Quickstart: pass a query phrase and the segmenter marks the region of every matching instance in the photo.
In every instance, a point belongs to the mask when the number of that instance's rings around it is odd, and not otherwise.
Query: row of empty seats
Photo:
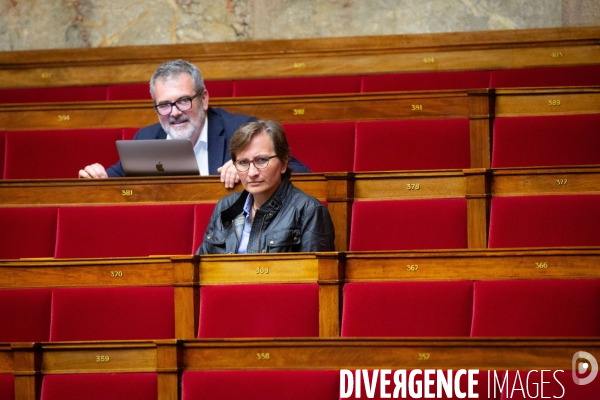
[[[465,71],[383,74],[346,76],[334,76],[252,79],[224,81],[207,81],[206,85],[211,97],[238,97],[304,95],[338,94],[401,91],[450,90],[488,88],[600,86],[600,65],[587,66],[515,69],[484,71]],[[151,100],[147,83],[133,84],[98,86],[0,89],[0,104],[22,103],[135,100]]]
[[[526,280],[510,279],[486,281],[383,282],[352,282],[343,284],[342,321],[329,321],[341,325],[340,337],[600,337],[600,279],[558,279]],[[0,312],[3,322],[0,332],[0,342],[17,342],[141,340],[176,339],[174,287],[88,287],[72,288],[0,289]],[[198,324],[195,328],[198,338],[254,338],[319,337],[319,284],[255,284],[202,286],[200,290]]]
[[[283,124],[294,156],[310,167],[313,172],[423,170],[456,169],[470,168],[472,148],[469,118],[451,119],[400,120],[380,121],[338,122]],[[600,148],[600,114],[498,118],[494,119],[491,164],[492,168],[592,165],[600,165],[600,154],[596,149]],[[114,141],[133,138],[137,128],[119,129],[50,130],[40,131],[18,131],[0,132],[0,153],[5,159],[0,165],[0,172],[5,179],[40,179],[75,178],[80,168],[95,162],[109,167],[119,159]]]
[[[193,254],[202,242],[203,234],[215,204],[173,204],[169,205],[73,207],[0,208],[0,224],[3,228],[0,234],[3,243],[0,258],[45,258],[50,257],[65,258],[128,257],[171,254]]]
[[[206,204],[36,207],[0,208],[0,225],[11,228],[3,229],[0,234],[3,245],[0,252],[0,258],[7,259],[56,257],[64,258],[129,257],[156,255],[193,254],[200,244],[214,205]],[[350,235],[349,251],[362,251],[469,248],[468,207],[467,198],[440,198],[436,199],[374,200],[354,201],[349,232],[345,232],[337,225],[337,235]],[[600,195],[594,194],[574,195],[522,196],[492,197],[487,248],[497,248],[583,246],[600,246],[599,217]]]

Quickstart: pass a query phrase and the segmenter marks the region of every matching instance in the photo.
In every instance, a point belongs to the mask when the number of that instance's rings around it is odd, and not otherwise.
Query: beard
[[[161,121],[161,126],[172,139],[186,139],[190,140],[195,133],[198,133],[198,138],[203,125],[204,117],[204,113],[200,113],[199,118],[195,120],[190,118],[191,117],[183,113],[176,117],[170,116],[168,121],[164,122]],[[185,122],[189,122],[183,126],[173,126],[173,124],[182,123]]]

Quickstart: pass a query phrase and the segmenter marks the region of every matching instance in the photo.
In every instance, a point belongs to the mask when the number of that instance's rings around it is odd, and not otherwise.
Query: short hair
[[[190,75],[193,81],[196,93],[206,90],[205,87],[201,72],[195,65],[187,61],[179,59],[177,60],[167,61],[159,66],[152,75],[150,82],[150,91],[153,101],[155,98],[155,85],[157,80],[162,79],[168,80],[185,73]]]
[[[235,132],[230,141],[230,153],[231,159],[235,162],[238,154],[248,145],[254,136],[264,132],[270,137],[276,156],[283,162],[288,162],[288,166],[286,170],[282,175],[288,178],[291,176],[292,171],[289,167],[289,162],[291,159],[290,148],[282,125],[276,121],[272,120],[259,120],[251,122],[245,123]]]

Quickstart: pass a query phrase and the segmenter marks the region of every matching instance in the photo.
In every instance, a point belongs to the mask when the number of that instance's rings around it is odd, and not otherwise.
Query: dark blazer
[[[208,118],[208,153],[209,175],[218,175],[217,169],[230,160],[229,145],[229,141],[237,129],[244,123],[256,120],[257,118],[241,114],[232,114],[223,109],[209,107],[207,112]],[[149,139],[166,139],[167,134],[162,128],[159,122],[155,124],[141,129],[134,135],[134,140]],[[120,161],[106,170],[109,177],[121,177],[125,176],[122,166]],[[297,160],[292,157],[289,166],[294,172],[311,172],[311,170]]]

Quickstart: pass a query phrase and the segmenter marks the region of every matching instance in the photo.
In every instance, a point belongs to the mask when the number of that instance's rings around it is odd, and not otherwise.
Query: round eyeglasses
[[[277,157],[277,155],[267,157],[257,157],[253,160],[241,159],[236,160],[234,163],[235,168],[240,172],[245,172],[249,170],[251,164],[253,164],[257,169],[261,170],[267,168],[269,161],[273,158]]]
[[[171,114],[173,105],[180,111],[183,112],[188,110],[192,108],[193,100],[203,93],[203,91],[198,91],[194,96],[190,97],[183,97],[179,99],[174,102],[167,102],[154,105],[154,107],[159,115],[167,115]]]

